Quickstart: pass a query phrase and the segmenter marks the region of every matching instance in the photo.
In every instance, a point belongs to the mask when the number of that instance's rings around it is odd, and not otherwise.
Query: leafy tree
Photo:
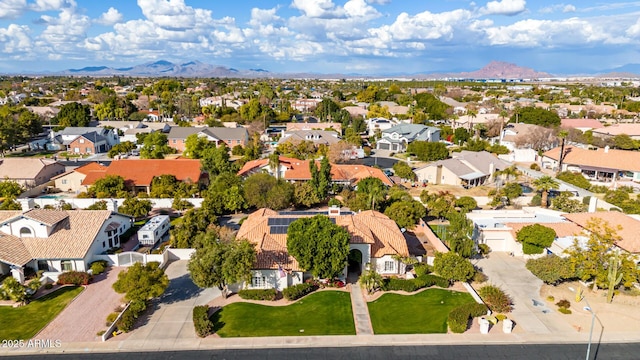
[[[455,196],[448,192],[441,191],[437,193],[431,193],[427,190],[422,190],[420,197],[421,201],[426,205],[428,212],[429,216],[436,218],[443,219],[450,213],[455,210],[454,205],[455,200]]]
[[[150,262],[145,265],[139,262],[137,262],[126,270],[119,273],[118,278],[112,285],[113,289],[118,293],[124,293],[127,300],[134,301],[147,301],[157,297],[163,294],[169,284],[169,280],[163,269],[159,267],[159,262]]]
[[[444,143],[438,142],[414,141],[408,145],[407,152],[411,154],[416,156],[418,160],[423,161],[434,161],[447,159],[449,156],[449,152]]]
[[[510,119],[510,122],[513,123],[517,122],[538,125],[546,127],[552,127],[560,125],[560,118],[555,111],[547,110],[542,108],[534,107],[524,107],[519,109],[514,113]]]
[[[133,143],[129,141],[125,141],[123,142],[115,145],[109,150],[107,154],[110,158],[114,158],[116,155],[125,154],[129,153],[130,152],[135,149],[136,149],[136,145]]]
[[[461,127],[454,129],[454,139],[456,144],[463,144],[467,142],[469,140],[470,136],[468,130],[462,127]]]
[[[403,179],[414,181],[415,181],[417,177],[410,165],[402,161],[398,161],[393,165],[393,169],[395,174],[396,175]]]
[[[447,111],[450,107],[446,104],[440,101],[437,97],[432,94],[428,93],[419,93],[414,96],[416,103],[416,108],[421,110],[428,115],[428,119],[433,120],[446,119],[448,116]]]
[[[86,210],[107,210],[107,204],[105,200],[100,200],[87,207]]]
[[[213,177],[228,172],[234,172],[237,170],[230,161],[229,150],[225,143],[221,143],[218,147],[210,146],[204,149],[201,155],[201,159],[202,169],[208,173],[210,177]]]
[[[22,186],[16,182],[11,180],[5,179],[4,181],[0,181],[0,197],[9,198],[15,198],[21,194],[24,190]]]
[[[559,188],[559,184],[554,178],[545,175],[533,181],[532,185],[536,188],[536,190],[542,192],[541,204],[544,209],[548,206],[548,194],[550,190]]]
[[[176,210],[180,211],[184,211],[193,208],[194,206],[192,203],[186,200],[179,197],[174,197],[171,207]]]
[[[205,199],[203,205],[204,207],[209,209],[215,214],[219,215],[228,212],[234,212],[243,209],[248,205],[245,199],[244,186],[242,179],[234,173],[226,172],[217,176],[209,186],[208,190],[204,194]]]
[[[434,272],[451,282],[460,281],[466,282],[474,277],[475,269],[469,260],[453,252],[441,253],[436,251],[433,267]]]
[[[321,161],[320,169],[318,175],[318,195],[321,200],[324,200],[327,196],[332,182],[331,171],[331,166],[328,157],[325,156]]]
[[[588,206],[584,204],[579,200],[575,199],[572,199],[573,195],[571,192],[562,192],[552,200],[552,207],[556,210],[567,213],[571,213],[584,212],[587,210]]]
[[[320,199],[316,190],[313,186],[311,182],[298,182],[294,184],[294,201],[297,206],[310,207],[316,204],[320,203]]]
[[[185,150],[183,151],[183,155],[188,158],[193,159],[200,159],[204,150],[209,147],[210,147],[212,143],[208,141],[206,137],[200,137],[196,134],[191,134],[186,138],[185,143]]]
[[[258,208],[268,207],[277,210],[283,209],[288,207],[293,203],[294,195],[294,186],[283,180],[277,180],[269,174],[259,173],[250,176],[245,180],[244,187],[245,198],[248,206],[252,206]]]
[[[75,102],[71,102],[64,105],[60,107],[60,111],[58,113],[53,119],[53,123],[55,123],[62,127],[84,127],[88,126],[91,119],[91,108],[87,105],[83,105],[79,103]]]
[[[569,171],[563,171],[556,176],[558,180],[560,180],[584,189],[588,189],[591,187],[591,183],[580,173],[576,173]]]
[[[92,187],[90,188],[89,192],[95,194],[95,196],[99,198],[116,197],[121,193],[126,192],[125,181],[123,177],[116,175],[108,175],[103,178],[96,181]]]
[[[447,216],[450,225],[447,228],[447,239],[449,247],[452,251],[465,258],[469,258],[474,254],[475,244],[472,239],[473,227],[473,223],[467,218],[465,214],[457,212],[450,212]]]
[[[517,240],[523,244],[523,250],[524,254],[539,254],[543,253],[544,249],[550,246],[556,238],[556,234],[554,230],[545,226],[538,224],[525,226],[517,232],[516,236]]]
[[[171,237],[171,246],[177,248],[193,248],[196,236],[204,232],[213,224],[217,223],[217,217],[213,211],[203,203],[203,207],[188,210],[182,218],[181,222],[173,227],[170,231]]]
[[[367,209],[376,210],[376,204],[380,205],[381,202],[383,202],[386,196],[386,187],[384,183],[380,179],[373,177],[368,177],[359,181],[357,185],[357,194],[366,198],[369,205],[367,205]]]
[[[571,270],[571,264],[569,259],[561,257],[552,254],[543,257],[527,260],[526,267],[531,273],[547,284],[554,285],[574,277],[574,275]]]
[[[255,245],[244,239],[240,240],[224,241],[220,239],[218,233],[212,230],[199,234],[195,242],[196,250],[188,264],[188,269],[194,284],[202,288],[216,287],[221,291],[224,298],[228,296],[228,285],[238,282],[248,282],[251,278],[251,271],[256,261],[256,254]]]
[[[317,215],[309,218],[301,218],[291,223],[289,226],[287,234],[287,250],[298,262],[305,271],[310,271],[315,277],[331,279],[339,275],[343,270],[346,265],[349,251],[349,243],[350,235],[344,228],[331,222],[327,216],[321,215]]]
[[[388,207],[386,209],[384,213],[392,219],[402,228],[413,228],[418,223],[420,219],[426,216],[426,209],[421,203],[415,200],[411,200],[409,201],[401,201],[395,202]]]
[[[152,208],[152,204],[150,200],[145,199],[141,200],[136,197],[129,197],[124,200],[123,204],[118,208],[118,212],[132,216],[138,218],[146,216]]]
[[[498,189],[491,189],[488,194],[491,197],[493,197],[491,204],[495,206],[500,204],[506,201],[506,205],[511,205],[512,201],[522,195],[523,191],[521,185],[515,182],[511,182],[506,184],[502,187]]]
[[[461,212],[466,213],[470,212],[472,210],[476,209],[478,206],[477,202],[473,197],[467,196],[463,196],[455,200],[455,206],[459,208]]]
[[[8,197],[10,198],[5,198],[0,205],[0,210],[22,210],[22,208],[21,204],[17,202],[14,198]]]
[[[161,198],[186,197],[191,196],[197,192],[197,185],[178,181],[174,175],[166,174],[157,176],[152,179],[150,196],[154,198]]]
[[[614,146],[619,149],[628,150],[634,150],[638,149],[639,145],[637,141],[633,140],[629,135],[625,134],[621,134],[614,136],[613,140],[614,142]]]
[[[162,159],[168,154],[172,154],[176,152],[176,150],[168,146],[167,139],[167,135],[160,132],[153,132],[144,137],[143,145],[140,151],[140,157],[143,159]]]

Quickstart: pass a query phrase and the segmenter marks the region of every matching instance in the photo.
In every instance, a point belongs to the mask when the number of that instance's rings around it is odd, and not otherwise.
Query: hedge
[[[299,284],[289,287],[288,287],[283,290],[283,294],[284,298],[290,301],[298,299],[318,289],[318,287],[316,284],[308,283]]]
[[[69,272],[64,272],[58,276],[58,284],[62,285],[71,284],[78,286],[81,285],[87,285],[92,277],[86,272],[72,271],[67,271]]]
[[[265,300],[272,301],[276,300],[277,292],[275,289],[243,289],[238,292],[238,294],[242,299],[251,300]]]
[[[193,321],[195,329],[196,334],[200,337],[205,337],[211,334],[214,328],[213,323],[209,318],[208,314],[209,306],[205,305],[194,307],[193,312]]]
[[[409,279],[389,278],[384,280],[382,286],[382,291],[389,291],[393,290],[400,291],[413,292],[423,288],[435,285],[439,287],[446,288],[450,285],[447,280],[439,276],[427,274],[418,277],[414,279]]]
[[[448,316],[448,320],[447,322],[451,332],[456,333],[464,333],[467,329],[469,318],[473,318],[481,316],[486,315],[488,309],[486,305],[477,303],[472,304],[468,304],[462,305],[451,310]]]
[[[92,271],[93,275],[97,275],[103,273],[105,270],[107,266],[107,262],[103,260],[99,260],[92,263],[91,262],[90,268]]]

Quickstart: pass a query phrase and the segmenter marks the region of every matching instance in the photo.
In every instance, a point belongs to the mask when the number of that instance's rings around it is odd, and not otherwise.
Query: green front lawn
[[[28,340],[35,335],[58,315],[83,289],[82,287],[67,286],[60,289],[43,297],[33,301],[27,305],[16,308],[8,306],[0,306],[0,317],[2,326],[0,326],[0,339]]]
[[[447,318],[450,311],[454,308],[467,303],[474,303],[473,298],[467,293],[435,288],[437,289],[428,289],[414,295],[385,294],[375,301],[368,303],[368,307],[372,325],[375,334],[410,334],[447,333]]]
[[[268,306],[242,302],[229,304],[214,314],[211,319],[214,324],[214,331],[222,337],[290,336],[321,335],[355,335],[355,329],[350,298],[350,293],[341,291],[321,291],[307,296],[297,302],[287,306]]]

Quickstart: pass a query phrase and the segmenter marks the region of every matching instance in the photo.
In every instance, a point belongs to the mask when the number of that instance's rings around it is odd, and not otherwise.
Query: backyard
[[[83,289],[83,287],[67,286],[31,302],[27,305],[15,308],[7,306],[0,307],[0,319],[2,319],[2,326],[0,326],[0,339],[26,340],[31,338],[35,335],[58,315]]]
[[[211,317],[214,326],[214,330],[220,337],[292,336],[325,335],[355,335],[355,329],[350,298],[350,293],[341,291],[322,291],[307,296],[288,306],[271,306],[242,302],[233,303],[225,306]]]
[[[412,334],[447,333],[447,319],[449,312],[454,308],[469,303],[474,303],[473,299],[468,293],[439,289],[428,289],[413,295],[405,295],[390,293],[385,294],[376,300],[368,303],[369,312],[374,334]]]

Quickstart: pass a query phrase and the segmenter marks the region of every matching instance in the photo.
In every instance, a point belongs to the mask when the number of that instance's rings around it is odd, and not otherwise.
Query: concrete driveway
[[[164,294],[153,302],[145,317],[135,330],[131,332],[123,343],[123,347],[130,348],[135,348],[139,346],[149,345],[160,342],[166,345],[173,344],[179,347],[196,342],[200,339],[196,336],[192,319],[192,311],[195,306],[205,305],[213,299],[221,295],[218,289],[200,289],[192,281],[187,270],[187,260],[181,260],[170,263],[165,271],[171,281]]]
[[[577,332],[562,317],[554,305],[549,303],[540,297],[540,290],[543,282],[526,269],[524,259],[510,256],[509,254],[500,252],[492,252],[488,259],[473,261],[489,278],[487,284],[491,284],[501,287],[512,299],[515,307],[509,317],[516,321],[516,326],[528,333],[543,334],[566,332]]]

